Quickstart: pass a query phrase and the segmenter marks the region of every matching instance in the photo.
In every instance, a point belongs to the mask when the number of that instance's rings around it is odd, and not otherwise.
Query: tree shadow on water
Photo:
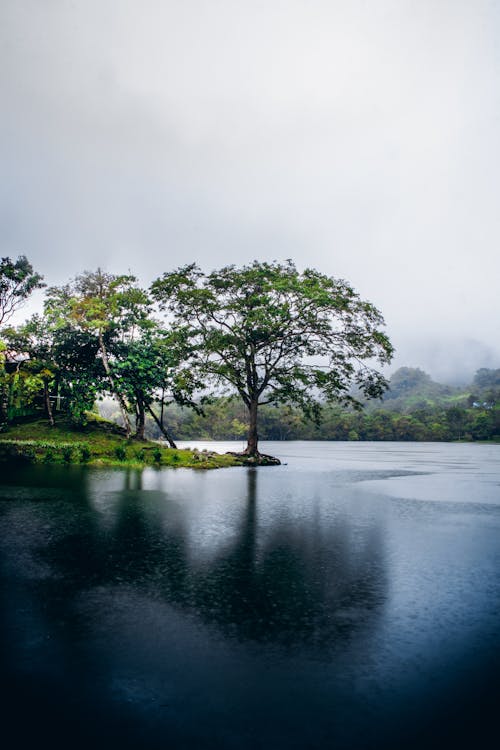
[[[61,747],[72,736],[72,745],[93,743],[103,747],[106,736],[126,747],[141,747],[141,719],[112,696],[112,684],[117,668],[152,675],[156,666],[137,664],[149,647],[151,622],[163,639],[161,649],[152,645],[154,657],[165,659],[162,649],[170,643],[160,633],[169,631],[168,619],[176,616],[215,630],[223,640],[313,655],[322,659],[369,635],[384,607],[387,588],[383,534],[375,522],[354,536],[347,520],[326,523],[313,513],[299,523],[292,513],[267,524],[261,519],[265,498],[259,495],[259,470],[246,470],[245,496],[238,501],[240,516],[224,547],[200,564],[189,543],[190,521],[182,502],[170,502],[167,494],[142,491],[141,477],[125,472],[121,488],[117,487],[109,494],[109,514],[100,512],[92,500],[92,491],[82,485],[67,504],[54,507],[53,515],[37,518],[42,528],[59,523],[58,533],[36,536],[31,553],[51,571],[35,581],[22,576],[22,553],[19,557],[19,580],[1,590],[5,597],[3,632],[16,645],[9,656],[4,648],[4,664],[10,687],[11,718],[24,709],[43,738]],[[18,724],[18,738],[30,735],[30,727]],[[30,610],[31,622],[23,625],[21,610]],[[175,741],[176,723],[172,722],[170,740]],[[20,602],[19,611],[12,609],[15,601]]]
[[[278,644],[287,647],[329,650],[369,627],[383,605],[387,586],[381,533],[377,526],[367,530],[362,541],[351,547],[347,525],[340,522],[326,530],[321,528],[321,518],[301,525],[290,519],[283,519],[271,529],[259,530],[258,507],[259,503],[257,490],[258,470],[249,469],[247,476],[247,497],[239,528],[230,547],[217,557],[208,568],[199,573],[193,585],[197,611],[205,621],[215,623],[238,638]]]
[[[326,523],[311,510],[310,516],[299,523],[291,514],[267,526],[259,521],[259,508],[266,500],[258,496],[258,470],[248,469],[246,475],[246,493],[238,526],[223,550],[201,565],[194,561],[188,551],[189,521],[181,510],[165,518],[160,517],[160,497],[140,493],[140,478],[124,474],[124,488],[116,493],[113,521],[106,528],[85,492],[80,495],[78,503],[78,523],[67,523],[67,532],[45,541],[36,552],[50,567],[54,574],[38,582],[34,596],[42,599],[45,618],[66,623],[65,632],[70,640],[81,638],[87,624],[79,603],[93,589],[122,588],[167,604],[238,639],[323,650],[370,630],[383,608],[387,592],[383,531],[375,520],[354,535],[346,518]]]

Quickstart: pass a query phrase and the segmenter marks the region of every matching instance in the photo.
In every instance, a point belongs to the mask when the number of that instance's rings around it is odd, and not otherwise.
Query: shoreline
[[[152,443],[140,443],[136,441],[123,441],[123,445],[116,446],[114,454],[92,451],[92,441],[76,441],[72,442],[25,440],[12,438],[0,439],[0,463],[11,462],[35,465],[73,465],[108,468],[112,467],[141,469],[146,467],[161,468],[180,468],[209,469],[226,468],[245,465],[244,461],[235,456],[220,454],[214,451],[162,448],[160,444]]]

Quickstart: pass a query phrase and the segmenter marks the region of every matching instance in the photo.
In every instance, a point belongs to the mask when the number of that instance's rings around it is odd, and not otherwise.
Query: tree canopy
[[[25,301],[35,289],[43,287],[43,277],[35,271],[25,255],[21,255],[15,262],[8,257],[2,257],[0,260],[0,325],[7,322],[15,312]]]
[[[67,343],[76,336],[89,338],[100,370],[101,389],[109,392],[118,402],[124,427],[128,438],[132,433],[129,411],[136,412],[136,437],[144,438],[146,410],[150,412],[170,444],[174,445],[172,438],[152,409],[153,403],[159,400],[163,405],[167,393],[172,400],[188,405],[195,381],[182,368],[183,349],[179,338],[162,328],[152,315],[152,302],[147,292],[139,286],[134,275],[112,275],[98,269],[94,272],[84,272],[67,285],[48,289],[45,311],[48,324],[58,338],[65,332]]]
[[[9,325],[0,327],[0,429],[19,418],[34,417],[43,410],[51,426],[68,417],[75,430],[85,426],[98,401],[107,400],[99,407],[123,425],[126,434],[138,438],[164,436],[173,448],[175,438],[241,439],[248,431],[247,461],[263,462],[258,450],[258,439],[411,440],[499,439],[499,370],[480,369],[466,390],[434,382],[429,375],[417,368],[402,367],[391,375],[389,386],[374,365],[389,361],[393,350],[384,332],[382,316],[372,304],[361,299],[348,282],[328,277],[310,268],[300,273],[291,262],[255,263],[239,268],[229,266],[205,275],[196,265],[184,266],[157,279],[149,291],[140,287],[134,275],[113,275],[100,270],[84,272],[64,285],[47,289],[43,315],[35,315],[16,327]],[[42,282],[26,259],[2,260],[4,321]],[[154,301],[166,312],[162,323]],[[382,404],[367,403],[384,394]]]
[[[365,398],[381,397],[387,386],[385,378],[370,364],[374,361],[388,363],[394,350],[383,330],[384,322],[381,314],[370,302],[364,301],[346,281],[329,277],[313,269],[299,272],[292,261],[267,263],[254,262],[240,268],[230,265],[206,275],[194,264],[182,267],[157,279],[151,287],[152,294],[162,308],[176,315],[176,325],[189,331],[192,343],[191,365],[207,383],[228,385],[238,393],[248,410],[249,426],[246,453],[258,457],[257,413],[260,405],[274,403],[293,403],[319,418],[318,395],[329,401],[361,405],[351,392],[354,385]]]

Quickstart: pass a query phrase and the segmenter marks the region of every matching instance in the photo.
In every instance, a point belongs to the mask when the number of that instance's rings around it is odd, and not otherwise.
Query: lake
[[[0,467],[1,660],[4,689],[1,731],[4,747],[208,748],[248,750],[292,748],[485,747],[487,732],[497,732],[500,679],[500,446],[469,444],[265,442],[260,449],[279,457],[283,466],[256,469],[128,471],[56,466]],[[197,443],[199,448],[240,449],[240,444]]]

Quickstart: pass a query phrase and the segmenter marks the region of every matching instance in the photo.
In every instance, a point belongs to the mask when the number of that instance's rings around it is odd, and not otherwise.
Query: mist
[[[487,2],[278,2],[185,2],[88,0],[84,3],[3,0],[0,9],[0,160],[0,254],[14,256],[25,253],[49,284],[62,283],[86,268],[104,267],[111,272],[133,271],[146,284],[167,269],[196,260],[205,270],[231,263],[292,258],[300,269],[308,265],[348,281],[383,312],[397,354],[391,370],[401,365],[420,366],[439,381],[466,382],[478,368],[500,365],[500,312],[497,196],[500,188],[498,6]],[[41,303],[38,296],[25,311]]]

